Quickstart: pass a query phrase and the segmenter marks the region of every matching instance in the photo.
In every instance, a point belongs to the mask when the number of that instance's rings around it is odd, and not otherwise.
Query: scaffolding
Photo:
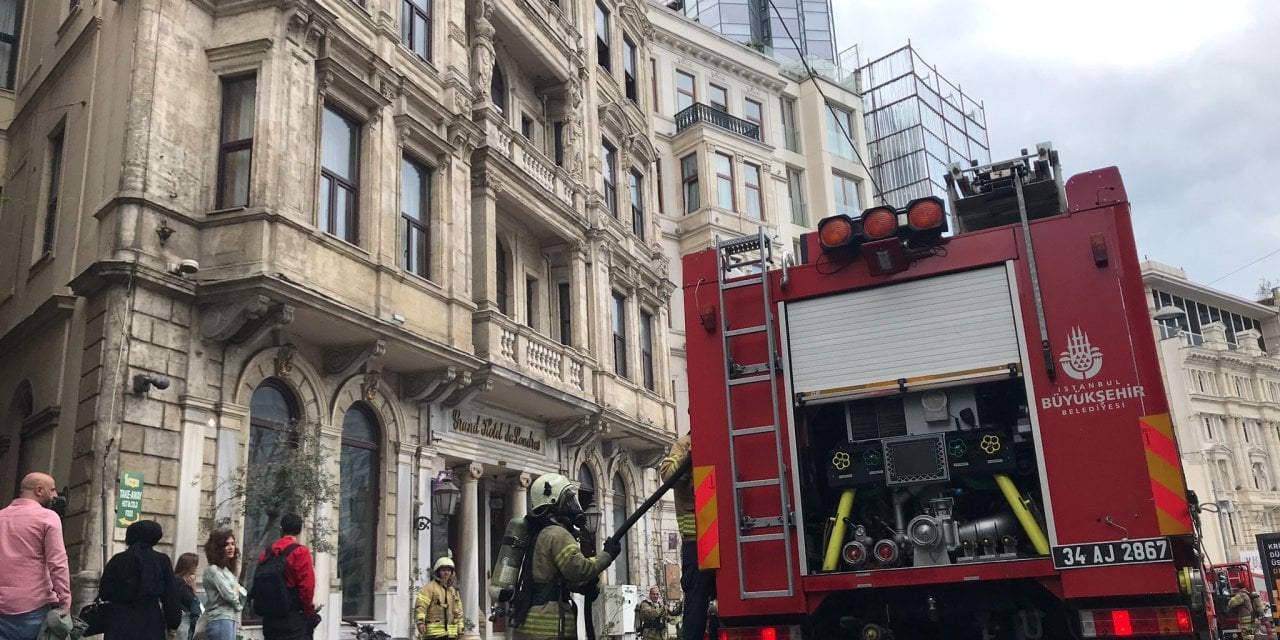
[[[935,67],[925,62],[908,42],[906,46],[861,65],[856,46],[841,53],[841,62],[859,68],[859,82],[863,90],[863,106],[871,173],[882,192],[878,200],[900,207],[917,198],[932,195],[947,198],[944,179],[947,165],[952,162],[985,164],[990,162],[990,148],[983,103],[964,94],[960,87],[941,76]]]

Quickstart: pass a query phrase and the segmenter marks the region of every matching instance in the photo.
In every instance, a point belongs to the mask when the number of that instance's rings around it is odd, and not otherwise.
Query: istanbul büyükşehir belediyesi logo
[[[1102,366],[1103,358],[1101,350],[1090,343],[1088,336],[1078,325],[1068,334],[1067,349],[1060,354],[1059,363],[1066,374],[1070,377],[1077,380],[1089,380],[1098,374]]]

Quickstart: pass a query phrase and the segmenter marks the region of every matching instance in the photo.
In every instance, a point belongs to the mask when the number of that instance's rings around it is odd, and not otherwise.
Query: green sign
[[[118,490],[116,520],[116,527],[125,527],[139,521],[142,511],[142,500],[144,484],[143,473],[124,471],[120,474]]]

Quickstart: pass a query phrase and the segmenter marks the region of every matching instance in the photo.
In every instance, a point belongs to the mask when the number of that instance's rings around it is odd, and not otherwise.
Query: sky
[[[1060,3],[983,0],[832,0],[838,47],[857,45],[864,60],[886,54],[910,42],[921,57],[985,106],[993,160],[1011,157],[1041,141],[1051,141],[1059,153],[1066,176],[1109,165],[1119,166],[1132,207],[1140,256],[1184,269],[1192,281],[1252,299],[1262,278],[1280,282],[1280,47],[1280,3],[1269,0],[1217,0],[1213,2],[1176,0],[1074,0]]]

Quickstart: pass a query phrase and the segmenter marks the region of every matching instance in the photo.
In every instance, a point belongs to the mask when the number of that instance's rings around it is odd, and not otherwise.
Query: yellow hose
[[[1039,555],[1048,555],[1050,551],[1046,537],[1034,517],[1027,509],[1017,488],[1008,476],[1001,474],[996,474],[995,479],[998,485],[1035,549]]]
[[[843,548],[847,518],[851,515],[856,489],[847,489],[841,495],[836,514],[835,521],[827,547],[823,567],[823,571],[832,571],[837,568],[841,550]]]

